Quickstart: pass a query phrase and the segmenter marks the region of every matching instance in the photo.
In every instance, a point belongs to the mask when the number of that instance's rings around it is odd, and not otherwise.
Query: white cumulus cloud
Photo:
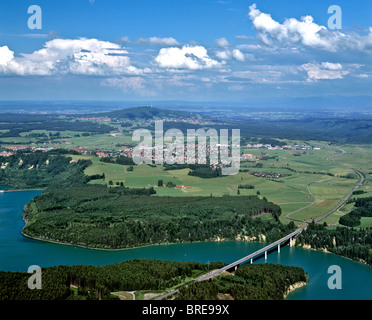
[[[345,75],[349,74],[349,71],[343,69],[343,66],[339,63],[323,62],[319,64],[310,63],[304,64],[299,68],[307,72],[308,81],[324,80],[343,79]]]
[[[218,66],[221,63],[209,57],[207,50],[202,46],[191,46],[187,45],[180,48],[174,47],[166,48],[162,48],[159,53],[155,59],[156,64],[162,68],[173,69],[184,69],[195,70],[206,69]]]
[[[146,44],[164,46],[180,46],[180,43],[175,39],[171,37],[166,37],[162,38],[158,37],[152,37],[148,38],[142,38],[138,39],[136,43],[139,44]]]
[[[241,62],[244,62],[245,60],[245,55],[238,49],[234,49],[232,52],[233,57],[237,60]]]
[[[215,41],[218,47],[222,48],[230,46],[230,44],[226,38],[222,37],[223,38],[216,39]]]
[[[369,34],[362,36],[358,34],[347,34],[337,30],[329,30],[324,26],[319,25],[313,21],[313,17],[308,15],[303,17],[299,20],[292,18],[286,19],[282,24],[274,20],[269,13],[264,13],[257,9],[256,4],[252,4],[248,15],[258,33],[258,37],[267,45],[275,45],[290,46],[294,44],[300,44],[304,46],[328,51],[332,52],[336,52],[340,50],[347,49],[362,51],[367,51],[372,50],[372,28],[369,28]]]
[[[10,50],[7,46],[2,46],[4,47],[0,47],[0,66],[5,66],[11,61],[14,59],[14,52]]]
[[[245,54],[238,49],[234,49],[232,50],[225,50],[216,52],[216,55],[219,59],[224,60],[234,59],[240,62],[244,62],[246,59],[246,58]]]
[[[29,75],[79,74],[80,75],[109,75],[126,74],[135,75],[140,74],[145,71],[131,65],[130,59],[127,55],[128,52],[121,46],[114,43],[92,39],[81,38],[79,39],[54,39],[45,43],[44,47],[30,54],[23,54],[19,57],[14,57],[14,53],[10,54],[7,47],[0,52],[0,66],[2,61],[8,61],[0,68],[0,72],[4,74]]]

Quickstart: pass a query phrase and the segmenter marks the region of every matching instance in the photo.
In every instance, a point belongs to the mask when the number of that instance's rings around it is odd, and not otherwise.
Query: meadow
[[[342,199],[349,193],[358,181],[358,178],[346,178],[346,175],[353,171],[349,168],[360,170],[366,176],[366,180],[360,189],[367,193],[358,196],[372,196],[371,175],[372,169],[368,162],[371,152],[370,148],[358,146],[341,146],[347,153],[342,155],[339,150],[332,149],[320,143],[321,150],[294,151],[290,150],[243,149],[242,153],[260,154],[264,152],[269,159],[256,162],[241,162],[241,171],[269,172],[285,175],[277,179],[257,177],[247,172],[240,172],[236,175],[213,178],[202,178],[188,175],[190,169],[166,170],[160,165],[148,165],[142,164],[133,167],[133,171],[129,171],[127,166],[103,162],[93,156],[73,156],[73,159],[90,159],[93,164],[85,170],[86,175],[105,174],[105,180],[94,180],[89,183],[107,184],[111,180],[114,185],[123,182],[126,187],[134,188],[154,186],[157,196],[222,196],[257,195],[279,205],[282,210],[281,221],[287,224],[290,220],[285,215],[297,211],[289,217],[298,221],[307,221],[321,216],[327,213],[339,204]],[[353,204],[345,204],[344,206],[323,220],[330,225],[336,225],[340,217],[351,210]],[[157,187],[160,179],[165,184],[170,181],[177,185],[183,185],[189,188],[179,188]],[[362,227],[368,226],[372,223],[370,218],[363,218]],[[253,185],[254,189],[238,189],[238,185]],[[327,160],[329,156],[335,154],[333,161]]]
[[[291,213],[290,218],[300,221],[307,221],[321,216],[327,213],[339,204],[342,199],[349,193],[358,181],[358,177],[350,178],[345,178],[353,169],[363,173],[366,179],[364,184],[359,188],[366,193],[356,197],[372,196],[372,166],[370,162],[372,151],[371,147],[359,145],[331,145],[327,142],[290,140],[277,139],[290,145],[310,145],[317,146],[321,150],[291,150],[285,149],[279,150],[255,149],[242,146],[241,153],[246,154],[260,155],[265,160],[241,162],[241,172],[232,176],[224,176],[216,178],[202,178],[188,175],[190,169],[170,170],[165,170],[161,165],[151,166],[145,164],[134,166],[132,171],[128,170],[129,166],[102,162],[97,156],[72,155],[73,160],[88,159],[92,161],[92,165],[85,169],[85,174],[90,176],[98,174],[105,174],[105,180],[91,180],[89,184],[107,184],[111,181],[113,187],[122,183],[127,187],[136,188],[154,186],[158,196],[221,196],[256,195],[278,204],[282,209],[281,221],[287,223],[291,221],[285,216]],[[75,148],[81,146],[90,150],[118,151],[122,145],[132,144],[129,128],[124,129],[116,124],[113,125],[111,133],[95,134],[91,136],[83,136],[83,132],[71,131],[60,131],[60,148]],[[31,141],[37,142],[37,138],[26,136],[32,134],[55,135],[58,131],[34,130],[13,138],[3,138],[3,142],[25,143]],[[331,226],[338,223],[339,217],[351,211],[352,205],[345,204],[338,210],[323,220]],[[279,178],[256,177],[247,171],[281,174]],[[157,187],[160,179],[164,184],[171,182],[175,185],[183,185],[189,188],[179,188]],[[364,218],[361,226],[370,226],[372,222],[370,218]],[[238,185],[254,185],[254,189],[237,189]],[[43,146],[56,146],[47,144]]]

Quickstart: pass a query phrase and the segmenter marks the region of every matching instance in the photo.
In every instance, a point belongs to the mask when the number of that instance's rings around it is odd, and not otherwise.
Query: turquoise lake
[[[219,261],[230,263],[247,255],[266,245],[265,243],[255,243],[234,241],[197,243],[153,246],[120,251],[103,251],[80,248],[43,242],[26,238],[21,233],[24,222],[22,218],[23,206],[36,196],[41,194],[41,191],[23,191],[19,192],[0,192],[0,271],[26,271],[30,265],[37,265],[43,268],[56,265],[76,265],[80,264],[99,265],[105,265],[138,258],[184,261],[196,261],[206,263],[214,261]],[[279,254],[275,251],[268,255],[268,263],[277,263],[302,267],[308,274],[310,278],[309,283],[306,287],[301,288],[290,294],[287,299],[300,300],[322,300],[326,299],[335,300],[351,300],[355,299],[364,300],[372,300],[372,269],[365,265],[331,254],[294,247],[284,246]],[[330,265],[337,265],[341,267],[342,273],[342,289],[329,289],[327,283],[331,274],[326,273]],[[259,258],[253,263],[265,263],[264,258]]]

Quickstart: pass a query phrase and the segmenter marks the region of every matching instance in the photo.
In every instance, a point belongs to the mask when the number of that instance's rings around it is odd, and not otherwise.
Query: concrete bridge
[[[234,262],[222,268],[201,276],[195,280],[198,282],[214,278],[221,274],[224,271],[237,269],[238,265],[242,264],[248,261],[253,264],[253,259],[263,254],[265,255],[265,260],[267,260],[267,255],[270,250],[277,247],[278,252],[280,253],[280,246],[289,240],[290,246],[293,246],[293,238],[303,230],[306,228],[302,227],[282,238],[260,249],[253,253]],[[158,297],[153,300],[161,300],[179,291],[179,288]]]
[[[290,246],[293,247],[293,238],[305,228],[300,228],[295,231],[276,241],[258,250],[257,251],[234,262],[210,273],[202,276],[197,279],[197,281],[203,281],[217,276],[223,272],[228,270],[232,270],[237,268],[241,264],[248,262],[253,263],[254,258],[263,254],[265,255],[265,260],[267,260],[267,255],[270,250],[277,247],[278,253],[280,253],[280,246],[284,243],[289,240]]]

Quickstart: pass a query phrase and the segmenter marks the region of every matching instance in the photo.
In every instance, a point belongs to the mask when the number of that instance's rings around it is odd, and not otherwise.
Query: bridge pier
[[[278,253],[280,253],[280,244],[278,244]]]
[[[235,267],[235,272],[237,269],[237,264]]]
[[[291,236],[290,241],[290,247],[293,247],[293,241]]]
[[[249,263],[253,264],[253,258],[251,258],[251,262]]]
[[[267,251],[265,251],[265,261],[267,261]]]

